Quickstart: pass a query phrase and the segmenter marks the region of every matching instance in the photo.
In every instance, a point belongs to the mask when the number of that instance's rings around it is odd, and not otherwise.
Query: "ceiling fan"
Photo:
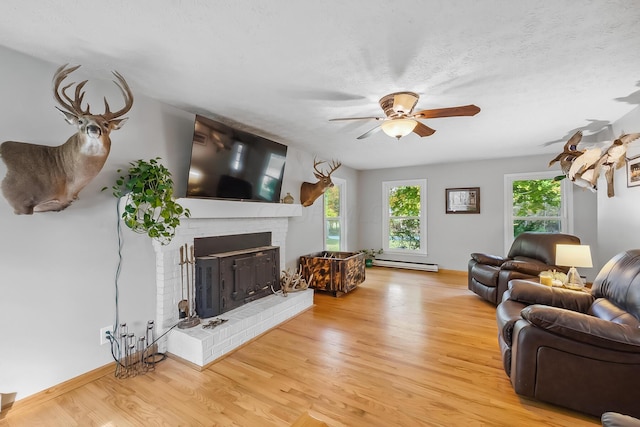
[[[388,135],[398,139],[413,132],[422,137],[430,136],[436,131],[416,119],[424,119],[460,116],[473,116],[480,112],[480,108],[473,104],[462,106],[446,108],[422,110],[417,112],[412,112],[419,99],[419,95],[413,92],[396,92],[384,96],[378,101],[386,117],[364,117],[338,118],[330,119],[330,121],[363,120],[370,120],[383,121],[380,125],[359,136],[357,139],[364,139],[381,130],[382,130]]]

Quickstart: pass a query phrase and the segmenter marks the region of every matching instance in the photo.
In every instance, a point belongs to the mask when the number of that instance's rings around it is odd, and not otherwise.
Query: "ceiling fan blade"
[[[435,133],[436,131],[420,122],[417,122],[417,124],[413,131],[415,133],[421,137],[424,137],[429,136]]]
[[[367,132],[356,138],[359,139],[363,139],[368,137],[381,130],[381,125],[378,125]]]
[[[359,120],[382,120],[385,118],[379,117],[375,117],[371,116],[373,117],[361,117],[341,118],[337,118],[329,119],[329,121],[340,121]]]
[[[473,116],[480,112],[480,108],[472,104],[470,105],[455,107],[437,109],[433,109],[423,110],[415,113],[412,117],[419,118],[440,118],[458,116]]]

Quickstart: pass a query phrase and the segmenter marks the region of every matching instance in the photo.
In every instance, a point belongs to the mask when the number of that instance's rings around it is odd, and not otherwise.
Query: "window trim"
[[[347,181],[341,178],[333,177],[331,179],[335,187],[338,187],[340,191],[340,215],[337,217],[333,217],[330,219],[334,219],[338,218],[340,224],[339,251],[345,251],[347,247],[347,217],[346,213],[347,207]],[[325,194],[323,193],[322,205],[323,221],[323,246],[324,250],[327,250],[326,244],[327,238],[327,218],[325,210]]]
[[[417,255],[427,255],[427,179],[408,179],[406,180],[383,181],[382,184],[382,247],[384,252],[392,254]],[[420,239],[420,248],[415,250],[409,249],[389,248],[389,222],[390,218],[389,211],[389,199],[388,195],[391,188],[402,186],[420,186],[420,235],[425,237]]]
[[[551,179],[558,175],[558,171],[545,171],[543,172],[538,172],[507,174],[504,175],[504,223],[503,227],[504,241],[504,253],[507,254],[514,240],[513,233],[513,222],[514,218],[513,211],[513,181],[523,180]],[[574,234],[573,207],[573,184],[566,178],[561,181],[561,210],[560,221],[561,225],[560,232],[570,234]]]

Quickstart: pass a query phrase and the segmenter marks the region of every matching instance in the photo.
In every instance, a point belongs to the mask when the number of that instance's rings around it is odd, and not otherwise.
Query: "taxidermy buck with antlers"
[[[337,161],[332,161],[329,172],[327,173],[318,169],[319,165],[326,162],[322,161],[316,161],[314,158],[314,175],[319,181],[315,183],[303,182],[301,186],[300,195],[302,206],[307,207],[312,205],[316,199],[324,193],[326,189],[334,185],[331,179],[331,174],[341,166],[341,163]]]
[[[78,131],[60,146],[48,146],[12,141],[6,141],[0,145],[0,156],[8,168],[1,186],[3,194],[14,210],[14,214],[31,214],[35,212],[60,211],[66,208],[78,197],[78,193],[100,172],[109,154],[111,143],[109,136],[110,132],[123,126],[127,118],[119,118],[130,110],[133,104],[133,96],[129,87],[124,78],[114,70],[115,83],[125,98],[125,106],[113,113],[104,97],[105,113],[98,115],[91,114],[89,104],[84,110],[81,105],[85,94],[83,88],[87,80],[81,82],[75,86],[74,100],[65,93],[75,82],[59,88],[67,76],[80,67],[63,65],[56,71],[53,81],[55,98],[62,108],[55,107],[64,115],[67,122],[77,127]]]

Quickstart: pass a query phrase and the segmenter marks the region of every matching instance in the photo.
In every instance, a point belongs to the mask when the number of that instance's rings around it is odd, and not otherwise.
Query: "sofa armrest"
[[[559,308],[540,305],[532,305],[522,309],[521,316],[535,326],[548,331],[554,334],[562,336],[572,340],[607,349],[627,352],[640,353],[640,329],[619,324],[585,314]]]
[[[536,304],[540,304],[569,310],[582,313],[587,313],[594,301],[594,297],[588,293],[559,288],[555,288],[547,286],[528,280],[514,279],[509,282],[510,295],[510,299],[516,301],[529,305]]]
[[[478,262],[478,263],[491,265],[496,266],[501,266],[508,258],[500,256],[481,253],[471,253],[471,258]]]
[[[541,263],[537,263],[519,260],[508,260],[501,265],[501,269],[508,270],[513,270],[517,271],[533,276],[537,276],[543,271],[549,270],[549,266],[545,264]]]
[[[510,346],[512,345],[513,332],[514,326],[517,321],[522,319],[521,312],[527,305],[510,299],[506,299],[499,304],[496,309],[496,316],[498,332],[502,336],[504,341]]]

